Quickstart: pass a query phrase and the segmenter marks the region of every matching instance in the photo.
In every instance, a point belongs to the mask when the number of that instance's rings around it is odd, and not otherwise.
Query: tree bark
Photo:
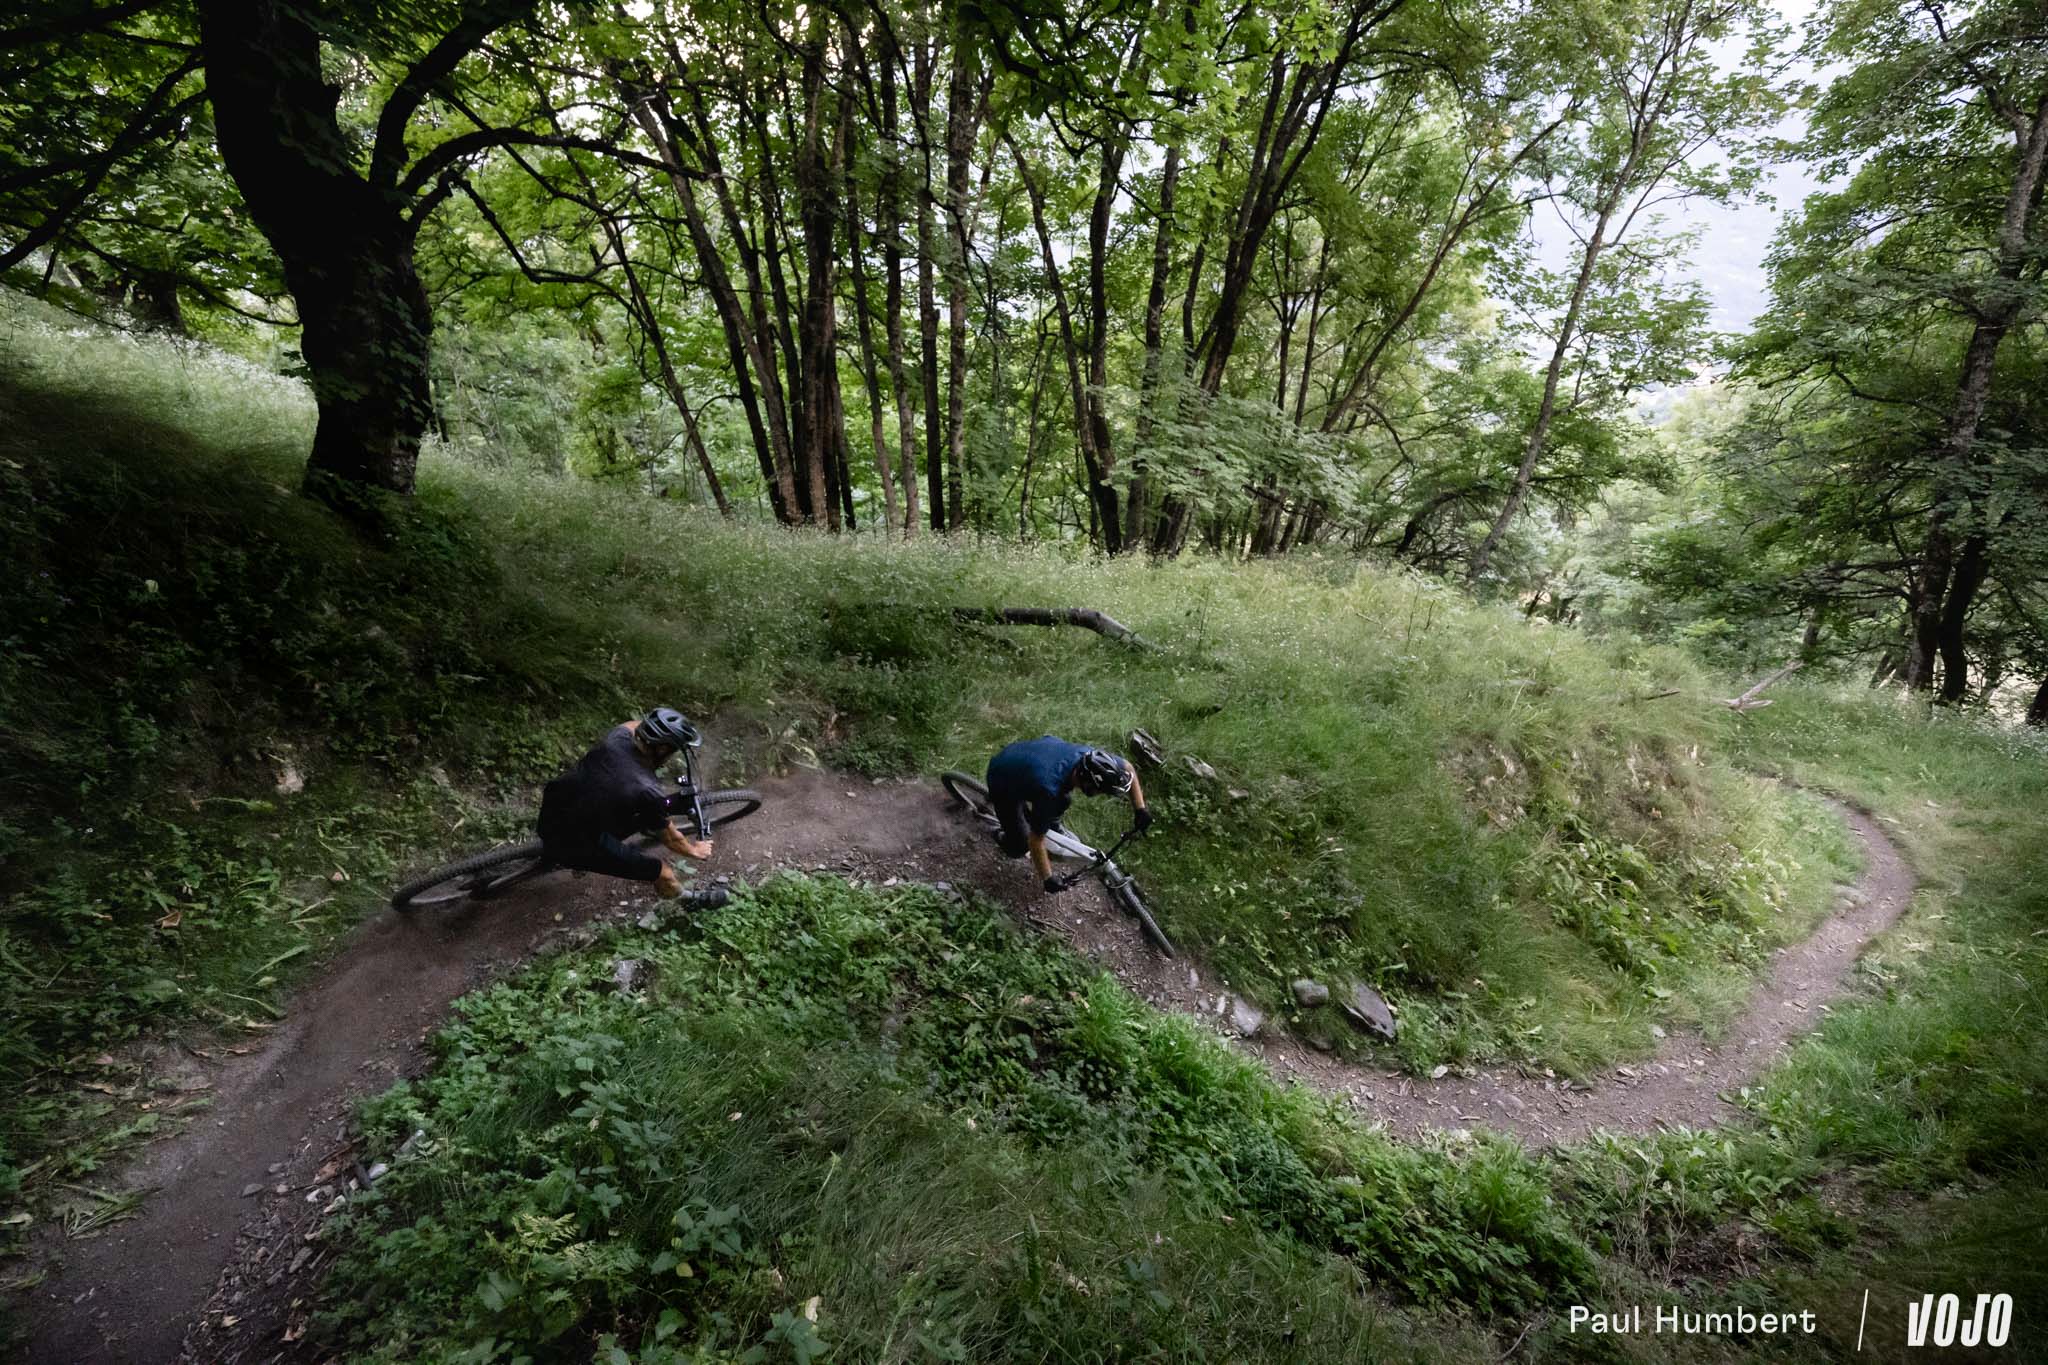
[[[893,530],[899,523],[896,489],[885,432],[883,406],[869,305],[869,291],[861,237],[858,193],[849,178],[845,198],[846,224],[853,281],[853,299],[856,316],[864,384],[867,396],[876,470],[884,500],[884,530]]]
[[[321,66],[321,40],[310,13],[288,0],[206,0],[200,7],[202,41],[220,151],[254,218],[278,254],[301,320],[301,345],[318,408],[316,434],[305,477],[306,491],[345,502],[350,484],[406,495],[412,492],[421,440],[433,417],[428,368],[432,313],[414,264],[415,221],[408,217],[409,198],[392,185],[357,174],[357,148],[337,119],[339,88],[328,83]]]
[[[1163,360],[1164,309],[1170,266],[1173,205],[1182,152],[1177,142],[1166,148],[1144,326],[1145,358],[1136,431],[1134,475],[1128,492],[1125,524],[1133,544],[1141,538],[1147,515],[1146,451],[1151,440]]]
[[[1059,269],[1046,217],[1043,192],[1021,150],[1012,142],[1011,151],[1030,202],[1034,227],[1039,239],[1047,284],[1053,296],[1062,352],[1068,376],[1077,447],[1085,471],[1087,495],[1093,508],[1092,526],[1094,534],[1100,536],[1102,548],[1113,554],[1121,547],[1116,537],[1119,508],[1115,490],[1106,480],[1096,443],[1098,432],[1083,373],[1082,348],[1078,340],[1064,280]]]
[[[2028,725],[2036,727],[2048,727],[2048,678],[2044,678],[2036,692],[2024,719]]]
[[[936,206],[932,188],[931,125],[931,95],[934,61],[931,41],[921,38],[914,53],[912,93],[913,116],[918,128],[923,167],[918,194],[919,206],[917,231],[921,369],[926,447],[926,496],[931,530],[943,533],[947,528],[943,479],[945,455],[944,434],[940,413],[938,342],[938,317],[935,286]]]
[[[887,37],[881,76],[881,105],[886,161],[878,203],[878,233],[883,241],[885,280],[885,333],[892,394],[896,411],[903,499],[902,528],[906,538],[914,537],[920,513],[917,477],[916,436],[910,385],[905,366],[902,316],[904,299],[900,220],[903,156],[897,100],[896,67],[899,56],[892,33]]]
[[[1986,534],[1980,530],[1966,540],[1954,569],[1938,623],[1937,643],[1942,663],[1942,673],[1938,700],[1951,705],[1962,702],[1967,694],[1968,668],[1965,635],[1968,616],[1989,569]]]
[[[812,11],[813,40],[803,51],[804,129],[794,160],[806,273],[800,356],[807,448],[800,465],[808,474],[812,512],[835,532],[841,529],[843,467],[841,407],[836,350],[836,282],[835,225],[839,215],[835,202],[835,186],[844,150],[845,120],[837,120],[828,151],[824,68],[826,43],[821,35],[823,12]]]
[[[756,388],[754,375],[772,372],[773,360],[759,354],[757,335],[750,328],[746,311],[726,269],[723,254],[703,215],[691,179],[682,165],[681,150],[687,138],[686,130],[664,103],[660,103],[627,84],[621,92],[668,170],[698,262],[700,274],[724,333],[736,389],[755,444],[757,459],[776,519],[787,526],[800,520],[787,432],[780,406]],[[707,167],[726,210],[729,229],[735,219],[715,160]]]
[[[1973,504],[1969,470],[1979,461],[1975,441],[1987,402],[1998,352],[2017,315],[2024,295],[2015,287],[2028,263],[2030,218],[2037,207],[2048,150],[2048,95],[2043,95],[2030,120],[2015,121],[2016,168],[1999,227],[1997,269],[1980,305],[1936,459],[1936,495],[1911,593],[1911,640],[1903,679],[1911,689],[1927,691],[1934,685],[1934,659],[1943,652],[1944,623],[1953,615],[1957,652],[1961,651],[1962,613],[1951,613],[1948,601],[1956,568],[1958,523]],[[1943,700],[1951,700],[1944,685]]]
[[[1105,140],[1101,153],[1096,193],[1090,214],[1088,272],[1088,371],[1085,408],[1085,422],[1093,455],[1091,495],[1098,509],[1103,549],[1112,556],[1124,549],[1118,497],[1112,482],[1115,465],[1113,437],[1105,406],[1109,320],[1106,274],[1111,219],[1129,139],[1121,130]]]
[[[964,523],[965,412],[969,299],[969,254],[971,249],[969,175],[985,85],[972,70],[970,53],[962,25],[956,21],[952,48],[947,113],[947,204],[950,244],[947,266],[948,300],[948,364],[946,472],[946,527],[951,531]]]

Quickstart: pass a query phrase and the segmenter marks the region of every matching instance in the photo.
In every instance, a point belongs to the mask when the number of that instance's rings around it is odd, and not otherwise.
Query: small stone
[[[1431,1070],[1430,1077],[1433,1080],[1441,1080],[1447,1075],[1450,1069],[1447,1064],[1439,1064]]]
[[[1650,1027],[1650,1031],[1653,1037],[1660,1040],[1667,1037],[1667,1032],[1661,1025],[1653,1024]]]
[[[658,916],[651,910],[640,915],[636,922],[636,927],[644,931],[652,931],[657,928],[659,921]]]
[[[1241,1037],[1254,1037],[1265,1026],[1266,1016],[1247,1000],[1233,995],[1229,1000],[1228,1023]]]
[[[241,1196],[246,1198],[261,1193],[264,1187],[260,1181],[246,1185],[241,1192]]]
[[[617,990],[623,993],[632,993],[641,979],[644,964],[638,959],[625,958],[615,960],[612,964],[612,983]]]
[[[1327,1003],[1330,998],[1329,988],[1311,979],[1303,978],[1292,981],[1291,986],[1296,1001],[1305,1008],[1316,1007]]]

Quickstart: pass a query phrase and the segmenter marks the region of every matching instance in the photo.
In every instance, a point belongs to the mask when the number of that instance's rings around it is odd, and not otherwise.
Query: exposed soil
[[[182,1131],[147,1148],[119,1183],[153,1192],[133,1217],[79,1241],[45,1234],[46,1279],[25,1296],[26,1362],[264,1361],[293,1353],[306,1312],[296,1295],[324,1265],[320,1226],[360,1177],[345,1131],[351,1104],[425,1064],[422,1044],[453,999],[599,919],[637,916],[662,905],[636,886],[556,873],[480,907],[373,917],[293,1003],[287,1018],[247,1056],[213,1055],[190,1084],[210,1086],[214,1105]],[[1744,1014],[1719,1042],[1672,1036],[1654,1057],[1576,1090],[1550,1078],[1494,1068],[1432,1082],[1343,1061],[1282,1033],[1241,1040],[1279,1075],[1342,1096],[1365,1117],[1404,1135],[1435,1129],[1492,1127],[1547,1145],[1602,1127],[1640,1131],[1662,1124],[1713,1125],[1735,1112],[1719,1097],[1761,1071],[1847,987],[1847,974],[1861,948],[1901,913],[1914,886],[1910,870],[1870,817],[1841,807],[1868,852],[1856,899],[1808,940],[1779,954]],[[1162,959],[1092,880],[1055,899],[1043,896],[1026,866],[1006,860],[932,785],[806,771],[760,784],[768,802],[758,815],[726,832],[703,876],[752,879],[776,868],[824,871],[874,882],[946,880],[985,893],[1042,929],[1057,932],[1153,1003],[1215,1020],[1223,990],[1194,963]]]

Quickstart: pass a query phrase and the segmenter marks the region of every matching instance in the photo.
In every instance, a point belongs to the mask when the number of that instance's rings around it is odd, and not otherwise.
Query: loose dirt
[[[377,916],[365,924],[253,1053],[207,1059],[192,1086],[209,1085],[214,1105],[186,1128],[150,1146],[118,1179],[124,1189],[152,1191],[135,1216],[84,1240],[45,1235],[46,1279],[24,1296],[27,1362],[267,1361],[292,1353],[307,1311],[296,1290],[313,1283],[327,1256],[318,1228],[360,1175],[346,1134],[350,1106],[425,1064],[424,1042],[455,998],[603,919],[634,917],[662,905],[637,888],[595,877],[553,874],[480,907]],[[1868,815],[1840,808],[1868,852],[1856,903],[1776,958],[1741,1019],[1718,1041],[1672,1036],[1652,1058],[1573,1090],[1553,1078],[1494,1068],[1432,1082],[1343,1061],[1282,1032],[1238,1040],[1281,1076],[1339,1096],[1366,1118],[1403,1135],[1454,1128],[1497,1128],[1542,1145],[1568,1140],[1598,1127],[1643,1131],[1661,1124],[1714,1125],[1736,1112],[1720,1097],[1760,1072],[1842,992],[1857,953],[1904,910],[1914,879],[1895,848]],[[767,803],[758,815],[726,831],[700,879],[753,879],[784,868],[871,880],[945,882],[983,892],[1044,931],[1058,933],[1153,1003],[1227,1025],[1214,1008],[1228,991],[1191,961],[1160,958],[1092,880],[1057,898],[1043,896],[1026,866],[1003,858],[935,786],[807,771],[759,784]]]

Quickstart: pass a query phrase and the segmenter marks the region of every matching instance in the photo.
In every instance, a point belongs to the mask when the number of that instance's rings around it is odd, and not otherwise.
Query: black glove
[[[1134,826],[1137,831],[1142,833],[1148,829],[1153,822],[1153,817],[1148,807],[1140,807],[1135,810],[1134,817]]]
[[[1062,878],[1058,876],[1048,876],[1043,884],[1043,888],[1047,894],[1059,894],[1070,888],[1069,884]]]

